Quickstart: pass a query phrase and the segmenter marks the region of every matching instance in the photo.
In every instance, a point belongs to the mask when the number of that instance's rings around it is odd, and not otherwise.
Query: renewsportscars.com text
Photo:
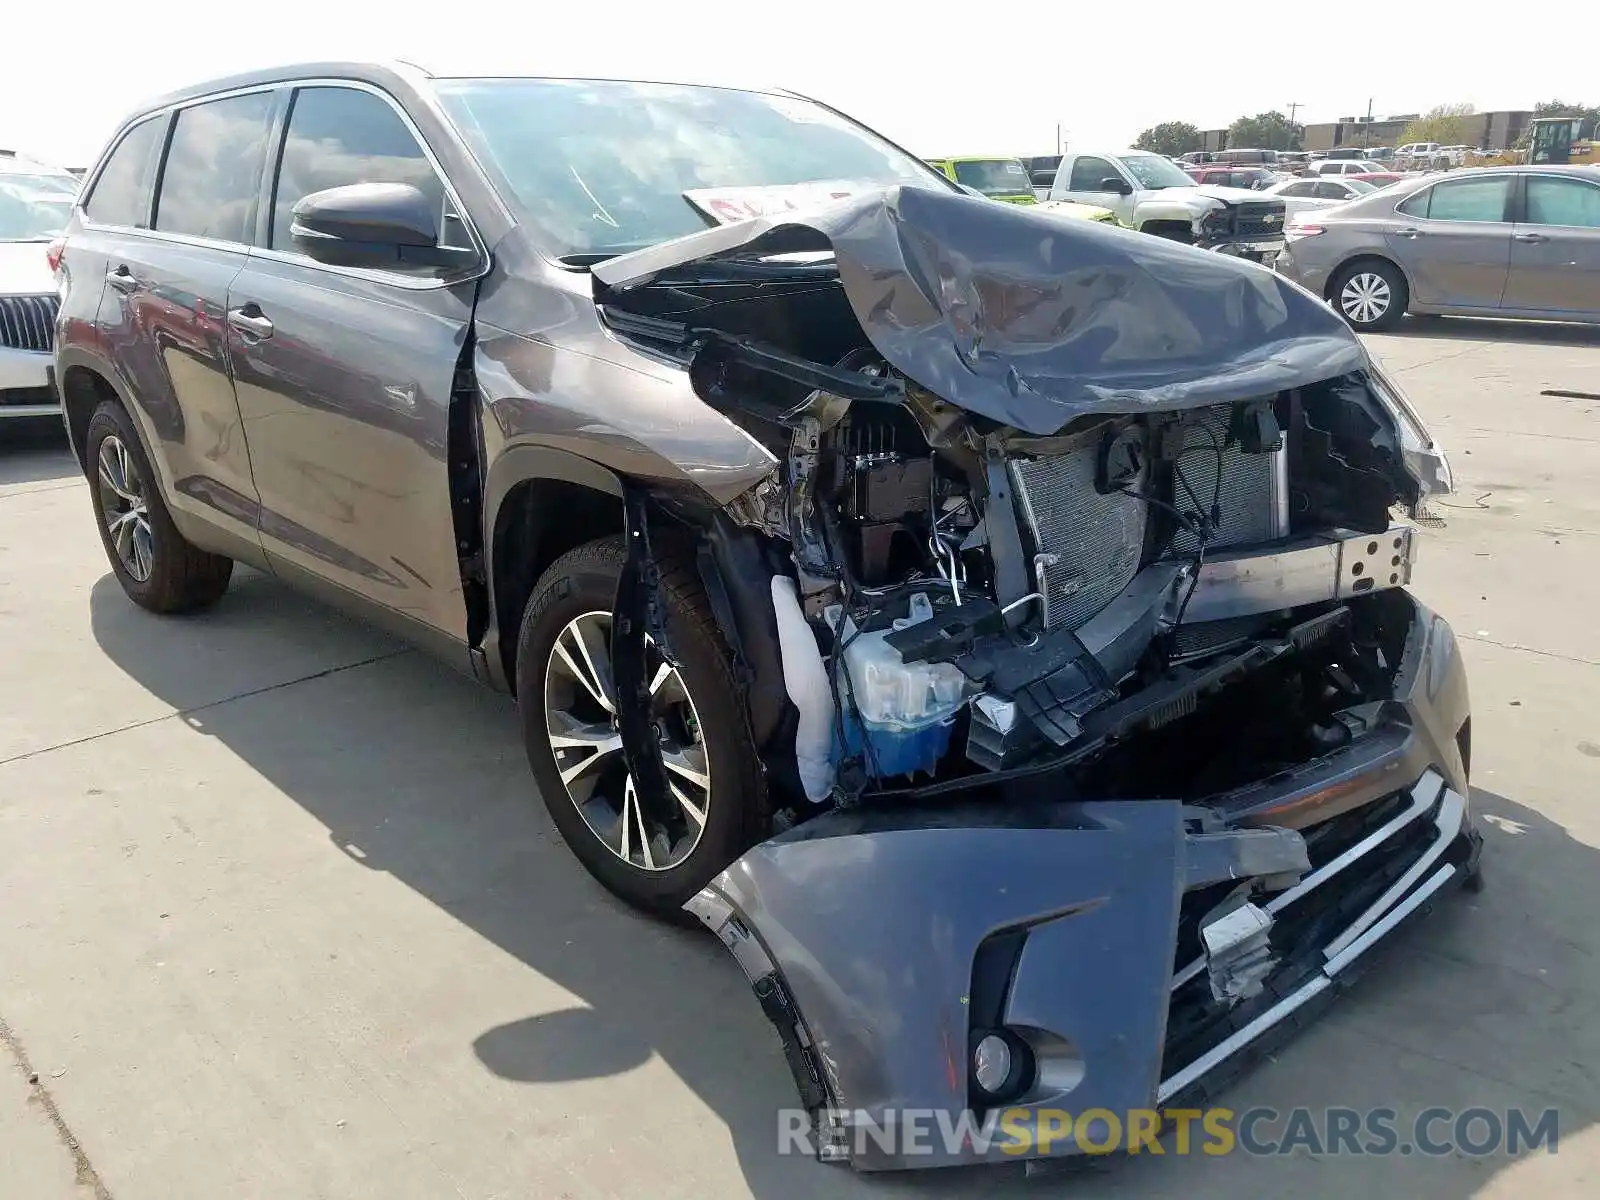
[[[910,1157],[927,1154],[961,1155],[994,1153],[1016,1155],[1060,1153],[1224,1156],[1239,1153],[1260,1156],[1295,1154],[1334,1155],[1514,1156],[1541,1149],[1553,1154],[1559,1150],[1559,1110],[1427,1107],[1407,1117],[1390,1108],[1279,1109],[1258,1107],[1238,1111],[1217,1107],[1205,1109],[1134,1110],[1120,1115],[1104,1109],[1083,1110],[1010,1108],[992,1111],[980,1119],[969,1112],[903,1109],[878,1114],[832,1110],[819,1114],[818,1125],[833,1132],[824,1140],[855,1155],[875,1150]],[[811,1115],[800,1109],[779,1110],[778,1152],[815,1156],[818,1146]]]

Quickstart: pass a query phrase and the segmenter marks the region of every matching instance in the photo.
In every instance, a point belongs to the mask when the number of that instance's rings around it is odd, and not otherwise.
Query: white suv
[[[59,415],[59,400],[52,380],[52,356],[58,295],[48,255],[49,244],[64,231],[80,181],[68,172],[28,160],[8,151],[0,151],[0,421],[13,418]]]

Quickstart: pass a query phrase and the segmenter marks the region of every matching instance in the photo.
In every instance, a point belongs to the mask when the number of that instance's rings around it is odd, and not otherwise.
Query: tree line
[[[1408,123],[1397,139],[1398,143],[1433,142],[1443,145],[1466,145],[1474,138],[1476,110],[1470,103],[1441,104]],[[1304,129],[1279,112],[1271,111],[1237,118],[1228,128],[1227,146],[1242,148],[1281,150],[1301,150]],[[1204,134],[1197,126],[1185,121],[1165,121],[1140,132],[1134,147],[1173,157],[1204,148]],[[1534,105],[1535,117],[1571,116],[1600,122],[1600,108],[1551,99]]]

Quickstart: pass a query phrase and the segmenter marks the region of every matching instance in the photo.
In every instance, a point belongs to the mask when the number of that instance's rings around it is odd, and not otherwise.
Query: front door
[[[1575,176],[1529,175],[1524,178],[1525,190],[1521,215],[1512,238],[1510,271],[1503,307],[1542,314],[1590,318],[1600,316],[1600,185]]]
[[[1068,181],[1068,194],[1072,200],[1111,209],[1124,224],[1133,225],[1134,195],[1131,191],[1113,191],[1106,188],[1107,181],[1120,180],[1131,189],[1121,170],[1108,159],[1090,155],[1080,155],[1073,161]]]
[[[252,255],[228,292],[228,313],[237,392],[260,496],[262,544],[275,569],[324,580],[464,642],[465,610],[454,536],[447,461],[448,418],[454,375],[470,328],[476,284],[445,284],[429,269],[408,272],[329,268],[297,252],[290,236],[293,205],[307,194],[331,187],[376,181],[414,184],[446,207],[446,189],[413,129],[390,99],[362,87],[332,85],[297,88],[289,112],[266,247]],[[459,215],[452,210],[446,238],[465,236]]]
[[[1448,179],[1409,197],[1396,208],[1395,223],[1386,239],[1394,255],[1408,273],[1414,300],[1422,305],[1498,309],[1506,286],[1514,227],[1508,218],[1514,176],[1500,174]]]

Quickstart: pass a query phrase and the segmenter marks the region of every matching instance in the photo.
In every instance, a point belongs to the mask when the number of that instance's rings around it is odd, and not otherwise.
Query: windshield
[[[73,196],[56,191],[41,191],[20,182],[32,177],[0,175],[0,242],[47,241],[64,232],[73,204]]]
[[[954,166],[958,182],[990,196],[1003,196],[1024,193],[1031,194],[1031,181],[1020,161],[1015,159],[955,161]]]
[[[75,195],[82,181],[71,175],[53,172],[49,173],[37,173],[6,171],[0,171],[0,185],[16,186],[31,191],[71,195]]]
[[[1153,154],[1121,155],[1118,160],[1135,178],[1141,187],[1151,189],[1194,186],[1194,180],[1168,159]]]
[[[790,198],[766,202],[779,206],[886,186],[955,187],[941,173],[825,108],[798,98],[721,88],[610,81],[531,79],[446,79],[435,84],[445,108],[520,219],[535,227],[557,257],[620,253],[706,229],[708,225],[761,211],[762,194],[786,187]]]

